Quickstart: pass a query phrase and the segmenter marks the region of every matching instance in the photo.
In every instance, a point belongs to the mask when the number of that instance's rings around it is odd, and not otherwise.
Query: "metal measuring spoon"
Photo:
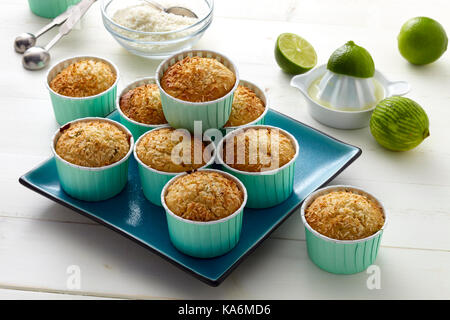
[[[76,24],[96,0],[82,0],[79,4],[73,7],[66,21],[63,23],[59,29],[59,33],[44,47],[32,47],[25,51],[22,60],[23,67],[29,70],[38,70],[43,68],[47,66],[50,59],[50,55],[48,51],[64,36],[70,32]]]
[[[198,18],[198,16],[192,11],[186,8],[177,6],[166,8],[161,5],[158,3],[151,0],[142,0],[157,9],[164,12],[182,16],[194,18]]]
[[[55,18],[47,25],[40,29],[36,34],[28,33],[23,33],[16,37],[14,43],[14,47],[15,51],[19,53],[23,53],[31,47],[35,46],[37,38],[44,34],[56,26],[58,26],[65,22],[71,13],[72,7],[70,8]]]

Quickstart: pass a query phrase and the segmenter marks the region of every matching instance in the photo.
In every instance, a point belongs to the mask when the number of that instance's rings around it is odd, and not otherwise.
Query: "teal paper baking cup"
[[[299,154],[299,145],[296,139],[288,132],[282,129],[276,127],[264,125],[242,127],[227,134],[219,143],[217,149],[217,162],[222,165],[223,169],[238,178],[246,187],[248,194],[247,208],[266,208],[275,206],[286,200],[293,192],[295,164]],[[287,163],[283,166],[277,169],[259,172],[247,172],[235,169],[224,162],[223,157],[223,145],[226,140],[230,139],[240,132],[250,128],[266,128],[277,129],[281,133],[285,135],[290,139],[296,150],[294,157]]]
[[[111,113],[115,108],[117,90],[117,86],[119,79],[119,72],[117,67],[110,61],[106,59],[92,56],[80,56],[68,59],[67,59],[57,63],[50,69],[47,75],[46,85],[50,95],[56,121],[61,125],[77,119],[89,117],[104,117]],[[56,76],[60,72],[71,64],[85,59],[100,61],[108,64],[116,75],[116,81],[109,89],[97,95],[86,97],[68,97],[57,93],[50,88],[50,83]]]
[[[186,172],[175,177],[166,184],[161,194],[161,201],[166,213],[169,234],[172,244],[180,251],[191,256],[201,258],[210,258],[222,255],[233,249],[239,241],[242,227],[242,221],[244,209],[247,199],[247,193],[244,185],[235,177],[225,172],[212,169],[202,169],[201,171],[207,171],[216,172],[236,182],[244,194],[244,200],[240,208],[230,216],[216,221],[201,222],[188,220],[180,217],[173,213],[167,206],[165,202],[165,197],[168,187],[177,179],[187,174]]]
[[[181,173],[166,172],[157,170],[148,166],[140,160],[137,154],[137,148],[142,138],[146,135],[144,134],[137,140],[135,144],[133,153],[138,165],[139,174],[142,188],[145,197],[153,204],[158,206],[162,206],[161,201],[161,192],[163,188],[169,180]],[[216,156],[216,149],[214,144],[209,140],[212,150],[211,154],[211,158],[202,168],[206,168],[210,166],[214,163]],[[159,130],[160,129],[169,127],[171,126],[165,125],[166,126],[159,127],[149,131]],[[204,137],[208,140],[210,138]]]
[[[31,11],[35,14],[42,17],[47,18],[54,18],[66,11],[69,6],[74,5],[80,2],[82,0],[28,0],[29,6]]]
[[[118,110],[120,117],[120,122],[129,129],[133,136],[136,141],[138,140],[141,135],[153,129],[166,125],[166,124],[151,125],[149,124],[140,123],[126,116],[121,109],[120,105],[120,101],[121,97],[129,91],[140,86],[147,84],[155,84],[155,80],[154,77],[147,77],[145,78],[139,79],[133,82],[123,89],[121,93],[117,96],[116,105],[116,109]]]
[[[386,211],[380,201],[371,194],[359,188],[348,186],[339,185],[335,186],[330,186],[316,191],[306,198],[301,207],[301,216],[305,229],[306,241],[308,254],[311,260],[320,268],[328,272],[336,274],[355,274],[363,271],[373,264],[376,259],[380,244],[382,235],[387,223],[387,216]],[[349,191],[366,196],[375,201],[382,208],[385,220],[383,227],[377,232],[369,237],[357,240],[338,240],[327,237],[314,230],[307,222],[305,216],[305,211],[312,202],[319,196],[333,191]]]
[[[53,136],[51,147],[54,155],[59,178],[62,189],[68,194],[74,198],[86,201],[99,201],[108,199],[113,197],[122,191],[126,184],[128,179],[128,174],[129,158],[132,152],[134,140],[128,129],[116,121],[102,118],[84,118],[69,123],[61,127]],[[102,167],[86,167],[73,164],[65,160],[58,155],[55,150],[56,143],[63,132],[69,128],[72,124],[83,121],[91,121],[94,120],[103,121],[113,124],[129,136],[130,149],[126,156],[116,163]]]
[[[269,101],[267,96],[264,91],[260,87],[253,83],[249,81],[245,80],[240,80],[239,85],[246,87],[252,90],[256,95],[264,104],[265,108],[264,112],[256,119],[255,120],[244,125],[239,126],[235,126],[225,127],[221,129],[222,133],[225,135],[230,132],[240,128],[246,127],[252,125],[264,125],[265,123],[265,117],[269,109]]]
[[[194,123],[201,120],[203,132],[211,128],[218,129],[222,128],[228,120],[231,111],[234,94],[239,82],[238,70],[233,62],[222,54],[213,51],[205,50],[190,50],[175,54],[162,62],[157,69],[155,78],[161,93],[161,100],[164,114],[169,124],[175,128],[184,128],[194,133]],[[171,66],[187,57],[193,57],[195,56],[216,59],[227,67],[235,74],[236,82],[231,91],[224,96],[214,101],[202,102],[190,102],[181,100],[173,97],[166,93],[161,86],[160,81],[164,74]]]

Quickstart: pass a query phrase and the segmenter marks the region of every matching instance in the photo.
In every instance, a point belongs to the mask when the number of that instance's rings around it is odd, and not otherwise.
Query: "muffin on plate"
[[[227,122],[231,112],[234,93],[239,83],[238,71],[234,63],[224,55],[213,51],[205,50],[188,50],[169,57],[160,64],[156,72],[156,82],[160,90],[163,111],[168,123],[175,128],[184,128],[191,132],[200,131],[204,132],[209,129],[221,129]]]
[[[306,208],[305,215],[306,220],[313,229],[330,238],[340,240],[355,240],[364,238],[372,235],[382,228],[384,222],[384,218],[382,210],[378,203],[364,195],[355,193],[350,191],[334,191],[318,197]]]
[[[247,206],[251,208],[265,208],[274,206],[279,204],[286,200],[293,192],[295,163],[299,153],[299,148],[298,143],[294,137],[286,131],[275,127],[264,125],[252,126],[254,125],[234,130],[228,134],[218,143],[218,161],[226,171],[235,176],[245,184],[248,194]]]
[[[161,193],[161,200],[166,213],[170,239],[174,246],[183,253],[196,257],[207,258],[218,256],[230,251],[239,241],[242,225],[243,213],[247,198],[246,188],[238,179],[223,171],[208,169],[202,169],[196,172],[178,175],[168,182]]]
[[[168,187],[165,197],[165,201],[168,208],[174,213],[182,218],[194,221],[212,221],[224,218],[235,212],[242,204],[244,197],[242,190],[240,190],[236,182],[219,173],[198,171],[184,176],[177,180]]]
[[[99,201],[113,197],[122,191],[128,181],[128,165],[134,141],[130,132],[121,124],[112,120],[103,118],[83,118],[69,123],[60,128],[53,137],[52,150],[55,157],[56,166],[61,186],[66,193],[75,198],[86,201]]]
[[[115,109],[115,105],[119,72],[116,66],[110,61],[106,59],[92,56],[81,56],[62,60],[51,67],[47,74],[46,85],[49,92],[56,120],[61,125],[77,119],[89,117],[105,117]]]
[[[142,136],[136,144],[136,153],[138,158],[146,165],[156,170],[171,173],[176,173],[190,171],[200,168],[210,161],[210,155],[205,160],[204,153],[206,145],[203,141],[196,139],[186,132],[165,126],[164,128],[153,130]],[[177,151],[174,152],[175,147]]]
[[[161,125],[167,123],[162,108],[159,90],[156,84],[144,84],[142,85],[130,90],[120,97],[120,107],[125,116],[139,123],[151,125]]]
[[[301,215],[305,230],[308,254],[312,261],[319,267],[329,272],[339,274],[351,274],[363,271],[375,261],[380,244],[381,238],[387,219],[386,212],[380,202],[372,195],[362,189],[350,186],[330,186],[314,192],[306,198],[301,208]]]
[[[260,172],[266,170],[272,170],[282,167],[294,158],[296,151],[293,141],[279,129],[270,127],[250,127],[241,131],[232,137],[227,139],[224,143],[224,162],[231,167],[237,170],[248,172]]]
[[[218,99],[229,93],[234,86],[236,81],[236,76],[230,69],[214,58],[207,58],[195,56],[190,58],[189,56],[169,67],[161,79],[161,85],[165,92],[175,98],[186,101],[193,102],[206,102]]]
[[[136,143],[134,150],[134,155],[138,163],[139,171],[143,192],[146,198],[152,203],[159,206],[161,205],[161,191],[166,183],[173,177],[182,172],[193,171],[210,165],[214,162],[215,154],[215,145],[210,141],[202,141],[192,136],[187,132],[183,130],[177,130],[170,127],[167,126],[154,129],[142,135]]]
[[[153,129],[166,125],[167,121],[163,113],[159,89],[155,83],[154,77],[145,77],[147,78],[138,79],[132,82],[122,90],[117,99],[116,104],[116,108],[119,114],[120,122],[128,128],[132,132],[133,136],[136,140],[143,134]]]
[[[232,110],[229,119],[224,127],[235,127],[245,125],[255,121],[264,113],[266,107],[263,101],[252,89],[248,87],[243,85],[239,85],[234,94],[234,98],[232,106]]]
[[[69,97],[87,97],[99,94],[110,88],[116,82],[116,75],[109,64],[102,61],[90,59],[85,59],[72,63],[56,75],[50,83],[50,88],[58,94]]]
[[[86,167],[99,167],[111,165],[125,157],[130,149],[129,136],[115,125],[107,122],[95,120],[73,123],[60,129],[62,133],[57,142],[55,149],[57,154],[65,160],[73,164]]]

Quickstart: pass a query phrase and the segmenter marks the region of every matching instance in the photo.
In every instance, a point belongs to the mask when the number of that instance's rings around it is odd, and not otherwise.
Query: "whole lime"
[[[355,44],[353,41],[349,41],[334,51],[330,57],[327,64],[327,69],[335,73],[362,78],[368,78],[373,77],[375,70],[374,62],[369,52],[364,48]]]
[[[440,23],[428,17],[416,17],[409,20],[403,25],[397,38],[398,40],[398,48],[402,56],[408,61],[413,64],[420,65],[428,64],[433,62],[440,58],[447,49],[448,43],[448,38],[444,29]]]
[[[301,37],[292,33],[283,33],[278,36],[275,46],[275,50],[274,53],[276,61],[280,68],[284,71],[291,74],[301,74],[307,72],[315,66],[317,62],[317,55],[311,44]]]
[[[370,130],[376,141],[385,148],[395,151],[406,151],[414,148],[419,145],[422,141],[430,135],[429,128],[429,120],[427,115],[423,108],[416,102],[408,98],[395,96],[387,98],[378,103],[372,114],[370,122]]]

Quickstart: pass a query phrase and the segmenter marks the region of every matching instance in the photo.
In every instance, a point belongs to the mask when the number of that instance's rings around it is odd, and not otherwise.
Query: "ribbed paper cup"
[[[264,91],[260,87],[253,83],[249,81],[245,80],[240,80],[239,85],[246,87],[252,90],[259,99],[264,103],[265,109],[263,113],[256,119],[255,120],[243,125],[239,126],[224,127],[221,130],[224,135],[234,130],[244,127],[252,125],[264,125],[265,123],[265,117],[269,109],[269,101],[267,96]]]
[[[108,199],[113,197],[122,191],[126,184],[128,179],[128,174],[129,158],[132,152],[134,140],[128,129],[119,123],[109,119],[92,117],[80,119],[66,124],[56,131],[52,140],[51,148],[54,155],[58,174],[61,186],[64,191],[71,196],[77,199],[87,201],[99,201]],[[117,162],[107,166],[99,167],[86,167],[73,164],[65,160],[56,153],[55,147],[58,140],[64,131],[69,128],[72,124],[79,122],[87,122],[93,120],[102,121],[110,123],[114,125],[125,133],[129,138],[130,149],[124,158]]]
[[[93,56],[79,56],[73,58],[67,59],[57,63],[51,68],[47,74],[46,86],[49,91],[56,120],[61,125],[74,120],[87,117],[104,117],[114,111],[117,91],[117,84],[119,80],[119,72],[117,67],[110,61],[106,59]],[[81,60],[90,60],[101,61],[109,65],[115,74],[116,76],[116,80],[110,88],[99,94],[87,97],[69,97],[57,93],[50,88],[50,83],[56,76],[59,73],[73,63],[80,61]]]
[[[291,195],[293,191],[295,164],[299,154],[299,146],[297,140],[288,132],[280,128],[266,125],[257,125],[240,128],[229,133],[219,142],[217,149],[217,159],[224,169],[239,179],[246,187],[248,194],[247,208],[265,208],[272,207],[281,203],[287,199]],[[250,128],[268,128],[278,130],[290,139],[296,150],[294,157],[285,165],[277,169],[260,172],[249,172],[238,170],[226,164],[223,158],[223,145],[226,140],[231,138],[243,131]]]
[[[133,82],[126,87],[121,91],[120,95],[117,96],[116,105],[116,109],[118,110],[120,117],[120,122],[124,125],[130,130],[133,135],[134,139],[136,140],[143,134],[153,129],[166,125],[166,124],[151,125],[138,122],[126,116],[121,109],[120,104],[120,100],[122,96],[131,90],[143,85],[148,84],[156,84],[154,77],[147,77],[145,78],[139,79]]]
[[[151,203],[158,206],[162,206],[161,201],[161,192],[166,183],[174,177],[181,173],[167,172],[161,171],[150,167],[141,161],[137,155],[137,148],[142,138],[146,135],[144,134],[136,141],[133,153],[138,165],[141,184],[144,195]],[[214,163],[216,155],[216,149],[214,144],[206,137],[210,141],[208,141],[211,146],[213,152],[210,160],[203,166],[200,168],[206,168],[210,166]],[[153,131],[158,130],[164,128],[170,128],[169,124],[149,131]]]
[[[187,174],[186,172],[175,177],[166,184],[161,193],[161,202],[166,212],[169,234],[172,244],[180,251],[191,256],[201,258],[210,258],[222,255],[233,249],[239,241],[242,227],[242,221],[244,209],[247,199],[247,192],[245,186],[235,177],[225,172],[212,169],[202,169],[201,171],[206,171],[215,172],[235,181],[244,194],[244,200],[240,208],[235,212],[229,216],[219,220],[206,222],[194,221],[182,218],[173,213],[167,206],[165,202],[165,197],[168,187],[177,179]]]
[[[352,274],[364,271],[373,264],[377,256],[381,240],[382,235],[387,223],[387,216],[386,211],[381,202],[371,194],[359,188],[348,186],[339,185],[335,186],[330,186],[316,191],[306,198],[301,207],[301,216],[305,229],[306,241],[308,254],[311,260],[320,268],[328,272],[338,274]],[[371,236],[357,240],[338,240],[327,237],[314,230],[307,222],[305,216],[305,211],[317,197],[334,191],[348,191],[363,195],[375,201],[382,209],[385,220],[383,227],[377,232]]]
[[[42,17],[47,18],[54,18],[66,11],[69,6],[74,5],[80,2],[82,0],[28,0],[29,6],[31,11],[35,14]]]
[[[202,128],[203,132],[212,128],[219,129],[223,127],[228,120],[231,111],[234,94],[239,82],[238,70],[233,62],[222,54],[213,51],[203,50],[190,50],[175,54],[162,62],[159,66],[156,72],[156,81],[161,93],[161,100],[164,113],[167,120],[170,125],[175,128],[184,128],[194,133],[194,121],[202,121]],[[212,101],[204,102],[190,102],[181,100],[173,97],[166,93],[161,86],[160,81],[168,68],[187,57],[195,57],[213,58],[225,65],[235,74],[236,80],[235,84],[231,91],[221,98]]]

